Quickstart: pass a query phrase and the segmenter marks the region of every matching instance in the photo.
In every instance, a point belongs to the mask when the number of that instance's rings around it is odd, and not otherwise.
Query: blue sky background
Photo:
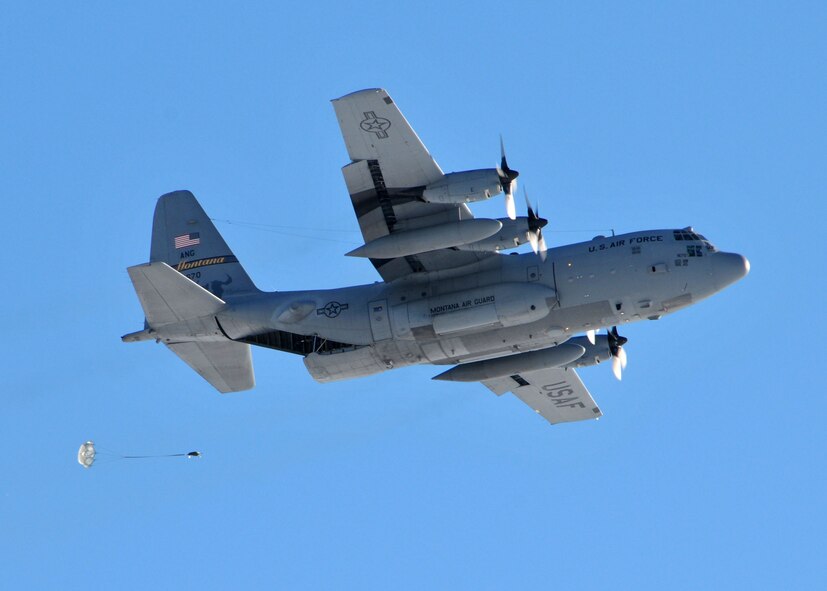
[[[0,27],[0,164],[5,215],[1,430],[6,449],[0,461],[0,580],[4,588],[199,588],[747,589],[827,587],[823,557],[825,512],[824,266],[827,10],[822,2],[530,2],[302,3],[291,6],[197,2],[4,3]],[[422,366],[325,386],[312,382],[299,357],[256,349],[257,389],[222,397],[159,344],[122,345],[120,335],[141,328],[142,313],[124,268],[147,261],[154,199],[171,189],[191,189],[218,226],[259,287],[269,289],[325,288],[378,280],[371,264],[341,255],[359,244],[358,228],[339,170],[348,160],[329,99],[374,85],[387,88],[444,170],[494,166],[503,132],[512,164],[549,221],[551,244],[587,240],[597,233],[693,225],[722,249],[746,254],[753,267],[748,278],[707,301],[663,320],[626,326],[630,366],[619,384],[605,365],[580,372],[606,415],[601,421],[550,427],[512,396],[496,397],[480,385],[431,382],[436,369]],[[202,460],[117,461],[82,470],[73,456],[86,438],[123,453],[204,452]],[[499,200],[474,211],[501,217]],[[253,229],[238,221],[287,227]]]

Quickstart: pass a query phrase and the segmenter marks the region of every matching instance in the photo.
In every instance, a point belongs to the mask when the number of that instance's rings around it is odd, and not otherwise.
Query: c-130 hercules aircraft
[[[609,360],[618,379],[625,364],[624,339],[615,326],[645,319],[656,319],[696,303],[746,276],[750,262],[739,254],[721,252],[691,228],[641,231],[547,249],[541,230],[547,223],[528,205],[528,216],[517,218],[513,195],[518,172],[508,167],[504,151],[498,168],[448,173],[442,171],[385,90],[367,88],[332,101],[351,161],[342,170],[365,243],[347,255],[369,258],[385,282],[334,289],[267,293],[258,290],[192,194],[184,190],[162,195],[154,212],[150,262],[127,269],[145,314],[145,329],[121,337],[126,343],[151,339],[163,343],[223,394],[255,387],[250,345],[299,354],[313,378],[321,383],[359,377],[416,364],[452,366],[434,379],[482,383],[497,395],[512,392],[552,424],[601,417],[601,412],[575,370]],[[508,218],[476,220],[466,203],[485,200],[504,192]],[[502,251],[530,243],[534,253],[503,255]]]

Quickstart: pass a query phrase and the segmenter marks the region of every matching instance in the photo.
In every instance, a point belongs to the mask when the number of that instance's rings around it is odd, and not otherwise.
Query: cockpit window
[[[689,231],[685,230],[674,230],[674,236],[675,240],[682,241],[698,241],[702,239],[699,235]]]
[[[717,252],[717,248],[702,235],[698,235],[698,237],[702,240],[705,247],[708,252]]]
[[[674,239],[677,241],[697,241],[702,242],[707,252],[714,253],[712,252],[717,252],[717,248],[703,236],[687,229],[674,231]],[[700,254],[694,255],[690,254],[689,256],[703,256]]]

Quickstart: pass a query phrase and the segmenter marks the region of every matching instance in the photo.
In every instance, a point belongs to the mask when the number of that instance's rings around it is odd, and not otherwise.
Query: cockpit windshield
[[[702,235],[696,234],[692,228],[692,227],[674,231],[674,237],[676,241],[699,241],[703,243],[708,252],[717,252],[717,248]]]
[[[717,252],[717,248],[702,235],[698,235],[699,237],[703,242],[705,247],[708,252]]]

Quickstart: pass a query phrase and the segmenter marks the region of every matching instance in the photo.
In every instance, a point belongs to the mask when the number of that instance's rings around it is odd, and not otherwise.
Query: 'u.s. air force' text
[[[619,247],[637,245],[656,242],[663,242],[663,235],[658,235],[656,236],[639,236],[628,239],[621,239],[589,246],[589,252],[597,252]]]

